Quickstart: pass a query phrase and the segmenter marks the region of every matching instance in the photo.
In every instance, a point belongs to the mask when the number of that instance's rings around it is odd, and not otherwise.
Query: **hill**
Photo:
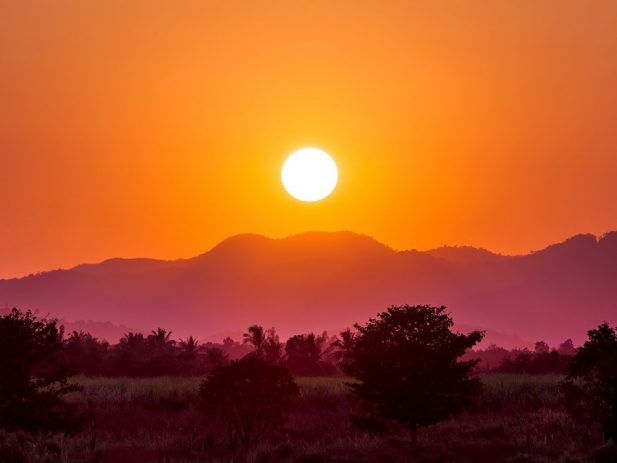
[[[466,247],[450,247],[427,251],[396,251],[368,237],[349,232],[312,232],[281,239],[272,239],[257,235],[240,235],[227,239],[209,251],[193,258],[171,261],[147,259],[117,259],[34,275],[19,279],[0,280],[0,303],[37,310],[68,320],[93,320],[146,329],[158,326],[169,328],[179,337],[191,334],[203,337],[219,332],[241,329],[253,323],[276,327],[282,335],[361,322],[391,304],[442,304],[448,306],[458,324],[488,328],[532,341],[542,339],[554,344],[569,337],[581,341],[588,329],[603,321],[617,322],[617,231],[600,237],[580,235],[528,255],[502,256],[485,250]]]

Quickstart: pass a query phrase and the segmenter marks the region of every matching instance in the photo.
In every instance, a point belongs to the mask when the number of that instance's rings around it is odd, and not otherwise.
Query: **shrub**
[[[250,355],[240,360],[216,367],[205,381],[200,385],[199,399],[204,410],[213,414],[226,429],[230,446],[235,448],[238,443],[247,448],[267,432],[283,424],[286,419],[286,414],[293,398],[298,395],[298,388],[293,378],[284,366],[270,364],[259,356]]]

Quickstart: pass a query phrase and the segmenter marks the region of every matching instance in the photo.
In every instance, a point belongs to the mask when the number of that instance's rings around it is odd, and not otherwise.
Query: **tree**
[[[325,370],[325,366],[322,361],[322,349],[327,337],[326,333],[318,337],[313,333],[296,335],[288,339],[285,348],[287,363],[291,372],[295,375],[309,376],[323,374]]]
[[[111,352],[111,357],[108,365],[109,373],[114,375],[139,376],[145,374],[144,364],[148,356],[148,346],[142,333],[129,332],[120,339],[119,343],[114,346]]]
[[[129,332],[123,336],[120,341],[118,345],[122,345],[126,346],[130,350],[139,350],[143,347],[145,343],[145,339],[142,333]]]
[[[149,334],[146,340],[152,349],[159,353],[167,353],[172,350],[175,345],[175,341],[171,339],[172,332],[159,327],[157,330],[152,330],[150,336]]]
[[[258,325],[253,325],[248,328],[248,332],[243,334],[243,344],[251,344],[254,348],[256,354],[261,356],[263,355],[263,351],[266,340],[266,335],[263,327]]]
[[[560,355],[557,350],[551,350],[540,345],[532,352],[527,349],[513,349],[509,357],[507,357],[493,370],[504,373],[525,374],[530,374],[534,375],[543,374],[566,374],[571,357]]]
[[[572,339],[567,339],[559,345],[558,350],[559,355],[564,356],[573,357],[576,353],[576,349],[574,346]]]
[[[346,355],[351,349],[353,345],[355,334],[351,329],[348,328],[341,332],[340,333],[340,338],[335,337],[328,350],[329,357],[336,362],[339,363],[344,359]]]
[[[81,424],[75,413],[74,407],[61,399],[64,394],[79,390],[78,386],[67,381],[74,372],[63,358],[62,327],[59,328],[55,319],[39,319],[30,311],[24,312],[14,309],[8,314],[0,317],[0,427],[11,429],[21,429],[31,432],[70,432],[77,431]]]
[[[234,447],[239,443],[246,448],[259,439],[267,432],[281,425],[286,420],[286,413],[293,399],[298,393],[298,388],[288,370],[284,366],[270,364],[259,356],[251,355],[225,365],[221,365],[215,368],[210,375],[200,386],[199,397],[201,405],[205,411],[215,416],[226,429],[230,446]]]
[[[243,334],[243,344],[249,344],[253,346],[254,350],[252,354],[260,357],[271,363],[276,363],[280,361],[282,357],[283,346],[274,328],[266,330],[261,326],[257,325],[253,325],[248,328],[248,332]]]
[[[534,352],[537,354],[543,354],[548,353],[550,352],[550,348],[546,342],[542,341],[537,341],[535,344],[534,348]]]
[[[207,371],[211,370],[217,366],[227,364],[228,360],[228,356],[222,348],[214,346],[209,346],[204,349],[205,357],[205,364]]]
[[[175,370],[183,374],[194,374],[199,372],[198,356],[200,350],[199,342],[192,336],[190,336],[184,340],[181,340],[178,344],[178,353],[176,360],[177,365]]]
[[[477,360],[461,361],[460,357],[483,338],[483,332],[474,331],[467,335],[451,332],[452,320],[443,306],[391,306],[365,325],[355,324],[357,333],[343,363],[343,370],[359,381],[349,385],[358,397],[373,408],[382,418],[395,420],[410,430],[412,449],[416,448],[418,427],[432,424],[449,417],[462,409],[480,386],[479,379],[469,376]]]
[[[103,360],[109,347],[108,342],[99,342],[97,338],[93,337],[90,333],[86,333],[82,331],[73,331],[65,341],[64,354],[66,361],[80,372],[85,374],[92,375],[101,374]]]
[[[153,376],[160,375],[168,375],[177,373],[177,364],[175,361],[175,342],[171,337],[172,332],[159,327],[157,330],[153,330],[150,335],[145,339],[148,347],[147,355],[148,359],[144,366],[146,374]]]
[[[603,323],[598,328],[588,331],[588,339],[576,353],[572,361],[566,384],[566,392],[571,400],[573,395],[582,400],[582,410],[590,417],[602,421],[605,438],[617,440],[617,328],[613,329],[607,323]]]
[[[276,363],[282,360],[283,345],[280,341],[278,336],[274,328],[272,328],[266,331],[266,339],[263,346],[263,356],[265,360],[271,363]]]
[[[180,357],[187,360],[192,361],[196,359],[199,349],[199,343],[192,335],[187,338],[179,342]]]
[[[505,363],[511,362],[510,358],[511,356],[511,352],[504,348],[498,346],[494,344],[490,344],[487,348],[468,351],[463,357],[464,360],[473,359],[478,359],[478,364],[475,369],[475,371],[493,371]]]

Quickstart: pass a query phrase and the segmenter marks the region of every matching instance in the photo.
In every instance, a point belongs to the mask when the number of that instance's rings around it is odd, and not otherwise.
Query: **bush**
[[[261,438],[269,431],[283,424],[286,419],[286,414],[293,398],[299,394],[298,388],[293,378],[284,366],[270,364],[259,356],[250,355],[240,360],[216,367],[200,387],[199,399],[204,410],[215,415],[227,431],[230,446],[235,448],[238,442],[247,449],[252,443]]]

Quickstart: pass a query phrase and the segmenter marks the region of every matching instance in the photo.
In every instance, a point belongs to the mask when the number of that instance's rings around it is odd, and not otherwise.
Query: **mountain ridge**
[[[276,239],[254,234],[237,235],[224,240],[205,253],[187,259],[165,260],[143,258],[129,259],[115,258],[15,279],[0,280],[0,303],[47,312],[67,320],[89,319],[148,329],[155,325],[170,328],[180,335],[194,334],[203,337],[216,332],[241,329],[254,323],[277,327],[283,335],[333,326],[346,326],[363,321],[392,304],[436,304],[448,306],[456,323],[479,326],[533,340],[537,338],[557,342],[569,337],[582,338],[586,331],[604,320],[615,322],[617,292],[617,231],[600,236],[578,235],[535,252],[516,256],[504,256],[481,248],[446,246],[426,251],[393,249],[368,236],[342,230],[338,232],[310,232]]]

